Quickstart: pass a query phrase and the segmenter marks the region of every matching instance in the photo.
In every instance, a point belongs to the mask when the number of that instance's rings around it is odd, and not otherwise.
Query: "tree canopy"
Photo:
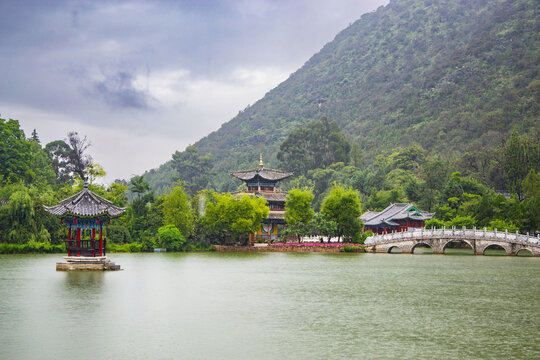
[[[362,224],[359,218],[361,214],[361,205],[358,192],[349,188],[346,188],[338,184],[335,184],[328,195],[323,201],[321,208],[321,213],[329,219],[336,223],[338,239],[343,236],[349,239],[352,239],[360,233],[362,229]]]
[[[285,212],[284,216],[289,232],[297,235],[299,239],[303,236],[311,234],[311,222],[314,215],[314,211],[312,208],[312,203],[314,198],[313,194],[310,190],[292,189],[288,193],[285,205]]]
[[[281,145],[277,157],[280,162],[280,166],[287,170],[294,172],[297,175],[306,175],[308,171],[321,167],[325,167],[338,162],[342,162],[347,163],[349,160],[350,144],[335,121],[330,122],[324,116],[319,120],[315,120],[309,123],[308,127],[300,127],[292,131]]]

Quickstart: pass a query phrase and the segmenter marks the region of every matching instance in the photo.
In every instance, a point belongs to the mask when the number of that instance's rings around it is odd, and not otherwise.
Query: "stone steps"
[[[118,265],[113,262],[111,262],[110,260],[106,262],[103,267],[103,270],[110,271],[114,271],[121,270],[121,267],[118,263]]]

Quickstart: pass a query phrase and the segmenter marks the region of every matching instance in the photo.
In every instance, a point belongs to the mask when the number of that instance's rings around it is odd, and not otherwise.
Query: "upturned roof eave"
[[[120,216],[126,211],[127,207],[119,207],[115,205],[110,201],[96,194],[95,194],[85,187],[84,189],[77,193],[72,195],[67,198],[62,200],[56,205],[50,207],[43,205],[45,211],[51,214],[59,217],[66,216],[84,217],[89,218],[93,217],[106,216],[112,218]],[[79,204],[85,199],[93,206],[88,206],[84,204]],[[81,211],[77,211],[77,207],[83,210]]]
[[[128,207],[116,207],[116,214],[112,214],[108,211],[90,214],[84,214],[69,210],[64,208],[59,211],[55,211],[56,206],[48,207],[43,205],[45,211],[50,214],[56,216],[62,217],[66,216],[83,217],[89,218],[94,217],[104,216],[105,215],[111,218],[115,218],[123,215],[127,208]]]
[[[254,179],[258,174],[262,179],[272,181],[280,181],[285,179],[294,175],[292,172],[285,172],[285,171],[268,168],[263,168],[248,170],[230,172],[230,176],[231,175],[239,179],[244,181],[248,181]],[[266,173],[273,173],[276,175],[271,177],[263,175]]]

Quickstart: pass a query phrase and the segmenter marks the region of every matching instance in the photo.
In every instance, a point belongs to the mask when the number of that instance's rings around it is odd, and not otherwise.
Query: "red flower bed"
[[[340,246],[351,245],[355,246],[359,246],[359,244],[347,243],[326,243],[314,242],[311,242],[307,243],[276,243],[271,245],[274,246],[321,246],[325,247]]]

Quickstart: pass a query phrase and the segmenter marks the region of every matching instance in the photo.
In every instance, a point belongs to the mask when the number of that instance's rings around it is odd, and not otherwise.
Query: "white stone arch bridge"
[[[366,239],[364,246],[366,252],[379,253],[389,253],[396,247],[401,249],[402,253],[413,253],[415,247],[422,245],[428,246],[432,249],[434,254],[443,254],[445,249],[450,242],[455,241],[462,241],[468,244],[473,250],[475,255],[483,255],[486,249],[494,245],[498,245],[504,249],[508,255],[517,255],[522,249],[531,252],[533,256],[540,256],[540,235],[537,237],[516,233],[502,232],[496,230],[492,231],[475,229],[448,229],[444,228],[440,229],[431,229],[419,228],[406,231],[373,236]]]

